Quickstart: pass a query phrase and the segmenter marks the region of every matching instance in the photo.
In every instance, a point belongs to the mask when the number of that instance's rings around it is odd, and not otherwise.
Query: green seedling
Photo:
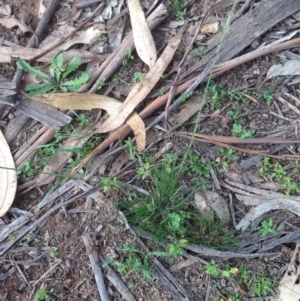
[[[176,20],[180,21],[184,21],[185,19],[187,10],[185,9],[181,11],[178,11],[176,14]]]
[[[110,179],[112,178],[103,178],[99,181],[99,185],[102,186],[104,194],[105,193],[109,191],[109,189],[116,189],[116,190],[120,189],[120,186],[117,181],[116,178]]]
[[[171,0],[171,7],[170,9],[172,12],[177,11],[184,5],[185,1],[186,0]]]
[[[127,60],[133,60],[134,58],[133,54],[132,53],[132,49],[130,48],[128,48],[125,53],[127,58]]]
[[[55,259],[59,258],[58,257],[58,254],[56,246],[54,249],[53,247],[53,249],[49,254],[50,258]]]
[[[273,219],[268,220],[270,221],[262,221],[261,226],[258,228],[260,232],[263,237],[269,234],[273,234],[275,235],[277,234],[276,230],[276,226],[273,221]]]
[[[270,157],[264,157],[263,162],[263,166],[261,167],[259,171],[262,176],[270,176],[274,181],[282,183],[283,188],[285,188],[285,189],[284,193],[288,196],[290,196],[292,192],[297,194],[300,193],[300,188],[297,183],[293,180],[292,176],[295,174],[298,174],[298,170],[296,168],[290,176],[287,176],[287,172],[284,169],[278,162],[272,163]]]
[[[192,57],[194,57],[196,61],[199,61],[205,56],[206,52],[205,48],[204,46],[200,46],[200,47],[192,52]]]
[[[184,102],[193,95],[193,92],[190,92],[186,94],[182,94],[179,99],[180,99],[181,102]]]
[[[13,242],[15,240],[15,236],[11,234],[10,234],[8,238],[9,243],[10,242]]]
[[[104,44],[108,42],[108,41],[107,37],[104,37],[100,34],[102,33],[96,33],[95,37],[98,41],[103,43]]]
[[[245,268],[241,268],[240,271],[240,283],[244,284],[248,284],[250,280],[250,277],[251,271],[249,271],[249,270]]]
[[[165,92],[165,87],[163,87],[159,89],[158,94],[159,96],[163,96]]]
[[[144,278],[147,279],[151,278],[152,273],[151,272],[151,258],[161,256],[168,257],[172,256],[170,253],[166,252],[154,251],[147,254],[141,251],[134,247],[129,246],[125,246],[124,248],[119,250],[122,252],[128,257],[124,262],[114,261],[111,263],[116,266],[119,273],[124,274],[138,273],[143,275]]]
[[[41,301],[45,300],[49,297],[49,293],[52,293],[53,291],[53,289],[52,289],[49,291],[48,291],[44,288],[37,290],[33,298],[34,301]]]
[[[148,80],[143,73],[139,72],[135,74],[133,78],[133,79],[135,83],[144,82],[149,82],[149,78]]]
[[[237,155],[235,150],[229,147],[225,148],[220,147],[222,148],[219,149],[222,159],[222,163],[224,168],[228,168],[229,165],[227,161],[237,161],[239,159],[239,155]]]
[[[253,137],[253,134],[256,132],[253,130],[248,130],[244,128],[239,124],[234,123],[233,125],[233,129],[232,130],[235,134],[242,139],[249,138]]]
[[[101,90],[105,85],[106,87],[106,78],[105,78],[101,80],[98,80],[97,82],[98,86],[98,90]]]
[[[75,57],[68,63],[66,67],[63,66],[63,57],[60,53],[56,58],[52,60],[50,67],[50,72],[54,75],[52,77],[45,73],[31,66],[30,64],[23,60],[17,62],[17,67],[25,71],[32,73],[44,81],[41,83],[33,83],[26,86],[25,88],[29,97],[32,97],[36,95],[54,92],[58,90],[62,92],[75,92],[89,79],[89,75],[85,72],[82,72],[78,78],[74,78],[70,80],[65,79],[72,73],[77,70],[82,63],[81,58]]]
[[[205,271],[207,275],[209,275],[213,277],[218,277],[220,273],[220,272],[219,268],[217,264],[214,260],[210,260],[212,261],[206,265],[205,266]]]
[[[263,99],[270,105],[273,101],[275,96],[274,91],[265,91],[263,95]]]
[[[251,287],[252,289],[254,294],[261,297],[261,296],[265,296],[269,293],[271,292],[271,287],[273,282],[272,280],[268,278],[261,277],[256,279],[252,282]]]

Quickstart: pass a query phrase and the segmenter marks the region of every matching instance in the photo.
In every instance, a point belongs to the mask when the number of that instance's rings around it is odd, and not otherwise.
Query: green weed
[[[253,135],[255,132],[255,130],[246,129],[241,126],[240,124],[234,123],[233,126],[232,130],[236,135],[242,139],[249,138],[253,137]]]
[[[176,14],[176,20],[180,21],[184,21],[186,16],[187,10],[185,9],[181,11],[178,11]]]
[[[265,236],[269,234],[277,234],[276,230],[276,226],[273,221],[273,219],[269,219],[269,221],[262,221],[261,226],[257,228],[260,232],[262,236]]]
[[[297,194],[300,193],[300,188],[297,183],[293,180],[293,174],[297,174],[298,170],[296,168],[290,176],[287,176],[287,173],[281,165],[277,162],[273,163],[270,157],[264,157],[263,161],[263,165],[260,169],[259,171],[260,175],[265,176],[270,176],[272,180],[282,183],[283,188],[285,189],[284,193],[288,196],[290,196],[292,192]]]
[[[229,164],[228,165],[228,161],[237,161],[239,158],[239,156],[234,149],[230,148],[231,147],[224,148],[220,147],[222,148],[219,148],[220,154],[222,158],[222,164],[224,168],[228,168]]]
[[[103,190],[104,193],[108,192],[109,189],[120,189],[120,186],[117,181],[116,178],[110,179],[112,178],[103,178],[99,181],[99,185],[102,186]]]
[[[255,295],[260,296],[265,296],[269,293],[271,292],[271,286],[273,282],[271,279],[263,277],[261,277],[256,279],[252,282],[251,287]]]
[[[144,73],[139,72],[135,73],[135,74],[133,78],[133,80],[135,83],[144,82],[149,82],[149,79],[144,76],[146,75],[142,74]]]
[[[65,80],[68,76],[79,68],[82,62],[80,57],[75,57],[68,63],[66,67],[63,66],[63,57],[61,53],[57,57],[52,60],[50,67],[50,72],[54,75],[51,77],[47,74],[31,66],[30,64],[23,60],[17,62],[17,67],[25,71],[32,73],[43,80],[45,81],[41,83],[33,83],[26,86],[25,88],[29,97],[35,96],[35,95],[48,93],[52,92],[56,92],[58,89],[62,92],[76,92],[82,85],[88,81],[89,75],[85,72],[81,73],[80,77],[71,79],[72,80]]]
[[[53,247],[53,249],[49,254],[50,258],[54,259],[58,258],[58,254],[56,246],[54,249]]]
[[[270,105],[273,101],[275,96],[274,91],[267,90],[269,91],[265,91],[263,95],[263,99]]]
[[[53,289],[52,289],[49,291],[48,291],[44,288],[37,290],[33,298],[33,300],[37,301],[41,301],[45,300],[49,297],[49,293],[52,293],[53,291]]]
[[[204,46],[200,46],[200,47],[192,52],[192,57],[194,57],[196,61],[199,61],[205,56],[206,52],[205,48]]]
[[[214,277],[218,277],[220,273],[220,272],[219,268],[217,264],[214,260],[211,260],[211,262],[209,264],[205,265],[205,270],[206,274],[211,276]]]

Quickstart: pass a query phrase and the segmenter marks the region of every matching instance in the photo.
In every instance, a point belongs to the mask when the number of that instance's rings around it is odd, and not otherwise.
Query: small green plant
[[[141,167],[138,168],[138,173],[144,181],[147,177],[151,176],[150,175],[150,171],[151,173],[150,169],[151,167],[150,162],[147,162],[143,163]]]
[[[235,123],[233,124],[233,128],[232,130],[235,134],[242,139],[249,138],[253,137],[253,134],[256,132],[253,130],[248,129],[243,128],[240,124]]]
[[[263,176],[269,175],[273,180],[277,182],[281,182],[283,187],[285,189],[284,193],[288,196],[290,196],[292,192],[297,194],[300,193],[300,188],[296,182],[292,179],[293,174],[298,174],[298,170],[296,168],[293,173],[288,176],[287,177],[287,173],[283,167],[278,162],[272,163],[271,158],[269,157],[264,157],[263,162],[263,166],[260,168],[259,173]]]
[[[186,0],[171,0],[171,7],[170,9],[172,12],[177,11],[184,5],[185,1]]]
[[[49,254],[50,258],[54,259],[58,258],[58,254],[56,246],[54,249],[53,247],[53,249]]]
[[[180,21],[184,21],[186,16],[187,10],[185,9],[181,11],[178,11],[176,14],[176,20]]]
[[[262,296],[266,296],[270,291],[271,293],[271,287],[273,282],[271,279],[263,277],[261,277],[256,279],[252,282],[251,287],[252,289],[254,294],[261,297]]]
[[[125,53],[127,58],[127,60],[133,60],[134,58],[133,54],[132,53],[132,49],[130,48],[128,48]]]
[[[134,75],[133,79],[135,83],[144,82],[149,82],[149,78],[148,80],[143,73],[139,72],[138,72]]]
[[[277,234],[276,230],[276,226],[273,221],[273,219],[269,219],[269,221],[262,221],[261,226],[258,228],[262,236],[265,236],[269,234]]]
[[[107,191],[111,188],[112,189],[119,189],[120,187],[120,186],[117,181],[116,178],[110,179],[112,178],[103,178],[99,181],[99,185],[103,187],[103,191],[104,193],[109,192]]]
[[[206,265],[205,266],[205,271],[207,275],[209,275],[213,277],[218,277],[220,273],[220,272],[219,268],[217,264],[214,260],[210,260],[212,261]]]
[[[165,92],[165,87],[161,87],[159,90],[158,94],[159,96],[163,96]]]
[[[250,280],[250,277],[251,271],[245,268],[241,268],[240,271],[240,283],[244,284],[248,284]]]
[[[206,52],[205,49],[205,47],[204,46],[200,46],[200,47],[192,52],[192,57],[194,57],[196,61],[200,61],[204,56]]]
[[[265,91],[263,95],[263,99],[266,101],[267,101],[268,104],[271,104],[273,102],[274,98],[275,94],[274,96],[274,91]]]
[[[18,168],[17,174],[18,176],[26,178],[29,178],[36,174],[36,170],[33,168],[34,164],[33,160],[29,160],[29,161],[24,162],[23,166],[19,169]]]
[[[229,165],[227,161],[237,161],[239,159],[239,155],[237,155],[235,150],[229,147],[225,148],[221,148],[223,147],[219,148],[220,154],[222,158],[222,163],[225,168],[228,168]]]
[[[100,34],[102,33],[96,33],[95,37],[98,41],[103,43],[104,44],[108,42],[108,41],[107,37],[104,37]]]
[[[142,274],[145,279],[151,278],[151,258],[159,256],[172,256],[170,253],[166,252],[154,251],[147,254],[141,251],[134,247],[128,246],[123,246],[125,247],[119,250],[124,253],[128,257],[124,262],[117,261],[113,261],[112,264],[116,266],[119,273],[124,274],[126,273],[127,275],[134,272]]]
[[[50,67],[50,72],[54,75],[52,77],[45,73],[31,66],[30,64],[23,60],[17,62],[17,67],[25,71],[32,73],[43,80],[45,82],[39,83],[34,83],[30,84],[25,87],[29,97],[31,97],[39,94],[43,94],[51,92],[56,92],[58,89],[62,92],[75,92],[89,79],[89,75],[85,72],[82,72],[78,78],[74,78],[70,80],[65,80],[70,74],[78,69],[82,62],[80,57],[75,57],[69,62],[65,68],[63,66],[63,57],[61,53],[57,57],[52,60]]]
[[[105,78],[101,80],[98,80],[97,82],[98,86],[98,90],[101,90],[106,84],[106,78]]]
[[[182,94],[179,99],[180,99],[181,102],[184,102],[185,101],[193,95],[193,92],[190,92],[186,94]]]
[[[41,301],[45,300],[49,297],[49,293],[52,293],[53,291],[53,289],[52,289],[49,291],[48,291],[44,288],[37,290],[33,298],[34,301]]]
[[[10,242],[13,242],[15,240],[15,236],[11,234],[10,234],[8,238],[9,243]]]

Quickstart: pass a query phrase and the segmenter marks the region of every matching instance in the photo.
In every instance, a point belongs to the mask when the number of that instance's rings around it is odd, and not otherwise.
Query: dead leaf
[[[155,64],[150,70],[146,77],[146,81],[140,82],[136,84],[120,107],[104,122],[100,129],[97,130],[98,133],[102,133],[109,132],[115,129],[123,124],[126,119],[137,106],[148,95],[152,89],[160,79],[162,75],[166,68],[169,64],[172,59],[175,52],[181,41],[181,36],[176,36],[172,38],[162,54]]]
[[[300,291],[299,281],[300,273],[300,269],[299,264],[294,264],[299,260],[300,254],[300,243],[298,242],[295,249],[294,253],[292,257],[291,262],[286,271],[284,276],[280,282],[278,289],[279,291],[279,301],[299,301]]]
[[[75,44],[91,44],[92,40],[98,35],[102,33],[97,29],[95,27],[91,26],[85,30],[81,30],[81,31],[76,33],[76,35],[72,38],[68,40],[61,45],[55,48],[56,51],[66,50],[68,49]],[[40,43],[39,48],[45,49],[49,49],[50,48],[57,43],[60,39],[64,37],[74,30],[75,28],[69,25],[65,24],[64,25],[58,26],[57,30],[51,32],[51,35],[49,35]]]
[[[34,34],[34,32],[30,27],[25,24],[21,23],[21,21],[20,21],[14,17],[9,17],[11,18],[0,18],[0,24],[1,24],[5,27],[10,29],[16,26],[20,28],[20,29],[23,33],[30,32]]]
[[[213,33],[217,33],[219,29],[219,22],[214,22],[216,23],[206,24],[201,28],[201,33],[204,34]]]
[[[207,191],[203,192],[197,191],[195,194],[195,201],[196,207],[201,211],[199,212],[204,213],[206,214],[208,218],[212,220],[214,215],[213,212],[214,211],[220,220],[226,221],[230,220],[230,216],[228,207],[227,206],[226,202],[223,197],[219,194],[215,192],[211,191]]]
[[[156,62],[157,56],[155,45],[151,32],[149,28],[143,11],[139,0],[128,0],[128,7],[129,9],[132,28],[134,43],[138,54],[142,61],[144,62],[151,68],[154,64]]]
[[[274,65],[269,69],[267,73],[267,77],[268,79],[273,78],[277,76],[299,75],[300,75],[300,61],[294,60],[288,60],[284,65],[280,64],[276,65]]]
[[[10,64],[13,59],[18,59],[29,60],[43,52],[45,50],[41,49],[29,48],[20,46],[12,47],[0,46],[0,62],[3,63],[5,62]],[[110,55],[107,53],[99,54],[95,54],[89,51],[85,51],[80,49],[72,49],[67,51],[63,51],[63,60],[65,63],[69,62],[72,58],[77,57],[81,57],[83,63],[94,61],[103,61]],[[38,61],[47,63],[52,59],[56,57],[60,52],[59,50],[54,50],[49,52],[45,55],[36,60]]]
[[[0,6],[0,16],[3,17],[9,17],[11,14],[11,7],[7,4],[3,6]]]
[[[0,185],[0,218],[8,211],[12,204],[14,200],[16,192],[17,182],[17,177],[14,162],[8,145],[6,140],[1,131],[0,132],[0,146],[1,144],[0,153],[0,180],[1,178]]]
[[[47,104],[55,108],[60,109],[86,110],[90,110],[94,108],[98,108],[107,111],[109,115],[111,115],[116,112],[118,108],[123,104],[116,100],[102,95],[94,94],[65,93],[59,93],[55,94],[47,94],[36,96],[31,98],[36,101]],[[126,122],[132,129],[136,138],[138,148],[140,151],[144,150],[146,143],[146,137],[145,126],[143,120],[139,117],[137,113],[133,112],[127,119]],[[98,133],[97,129],[94,133]]]

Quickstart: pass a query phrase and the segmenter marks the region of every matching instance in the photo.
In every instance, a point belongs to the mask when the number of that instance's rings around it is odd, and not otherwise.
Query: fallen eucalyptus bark
[[[97,252],[93,248],[91,239],[88,233],[84,233],[82,236],[82,239],[84,243],[87,250],[87,253],[91,263],[92,269],[94,273],[95,278],[99,294],[102,301],[110,301],[104,282],[103,275],[102,271],[100,267],[100,263]]]

